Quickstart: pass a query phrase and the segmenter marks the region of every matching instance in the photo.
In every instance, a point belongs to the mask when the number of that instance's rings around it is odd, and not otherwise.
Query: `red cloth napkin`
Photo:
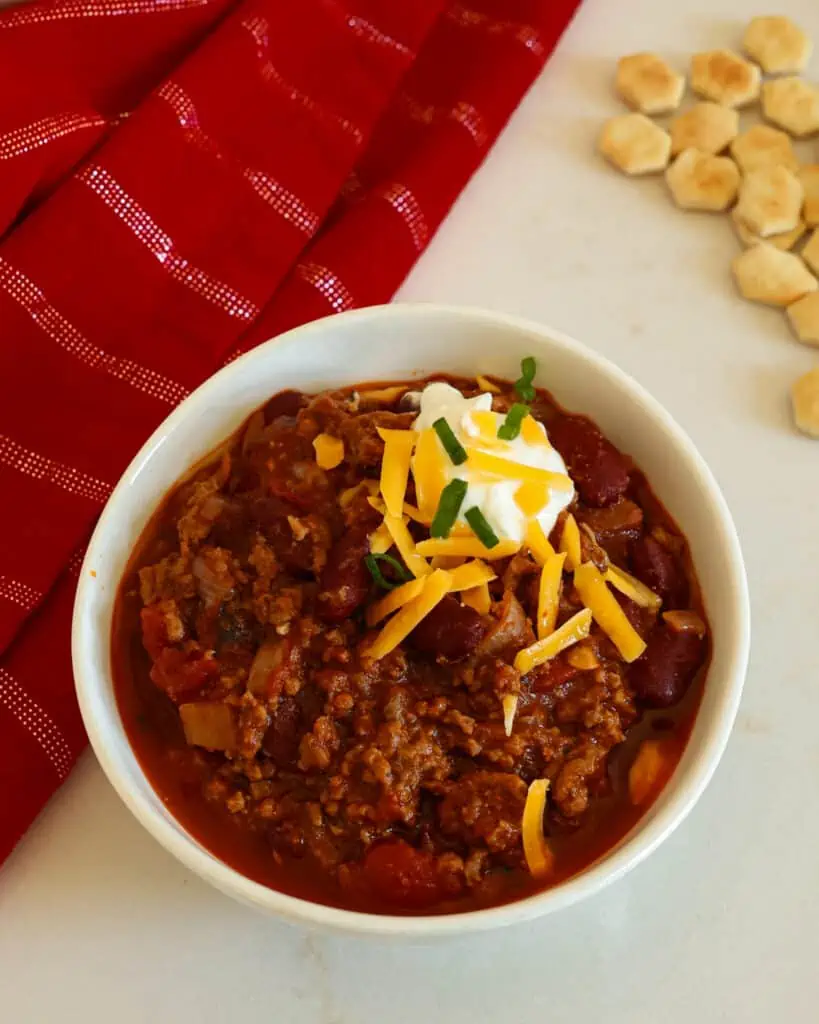
[[[6,10],[0,17],[0,495],[0,861],[68,773],[86,742],[74,697],[69,651],[71,605],[82,551],[101,507],[135,450],[178,401],[226,360],[282,330],[326,313],[389,300],[535,77],[572,15],[579,0],[412,0],[65,0],[49,0]]]

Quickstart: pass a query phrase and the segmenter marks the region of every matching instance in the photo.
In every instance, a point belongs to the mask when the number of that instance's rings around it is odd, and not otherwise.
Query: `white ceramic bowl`
[[[88,549],[77,594],[73,626],[73,659],[78,697],[91,743],[106,774],[135,817],[179,860],[222,891],[250,905],[295,922],[346,931],[420,937],[486,929],[547,914],[594,893],[641,862],[680,824],[705,788],[725,747],[739,702],[748,656],[750,621],[745,571],[733,522],[717,484],[691,441],[663,408],[634,381],[591,350],[554,331],[506,315],[440,306],[398,304],[345,313],[298,328],[257,348],[208,380],[167,418],[132,461],[104,509]],[[273,393],[289,387],[311,392],[359,381],[419,377],[439,370],[468,376],[480,371],[516,379],[521,358],[529,354],[538,358],[538,384],[549,389],[568,410],[588,414],[613,442],[634,458],[688,538],[713,632],[713,655],[700,710],[684,756],[664,792],[629,835],[590,868],[557,887],[509,905],[450,916],[405,917],[371,915],[335,909],[284,895],[247,879],[211,855],[170,814],[147,781],[127,741],[112,690],[109,647],[114,597],[133,546],[159,501],[188,468],[217,445]]]

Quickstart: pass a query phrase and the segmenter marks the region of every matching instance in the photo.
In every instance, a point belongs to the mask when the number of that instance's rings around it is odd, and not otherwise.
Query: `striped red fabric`
[[[403,5],[386,0],[59,0],[46,0],[0,13],[0,494],[0,860],[69,772],[85,741],[73,694],[69,650],[71,604],[81,552],[111,487],[137,448],[173,405],[225,361],[285,328],[334,311],[388,300],[426,245],[553,48],[579,0],[419,0]]]

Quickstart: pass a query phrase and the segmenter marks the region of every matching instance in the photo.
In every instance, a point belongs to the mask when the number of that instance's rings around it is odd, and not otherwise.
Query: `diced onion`
[[[502,703],[504,723],[504,730],[507,737],[511,736],[518,702],[518,696],[511,694],[505,694],[502,699]]]

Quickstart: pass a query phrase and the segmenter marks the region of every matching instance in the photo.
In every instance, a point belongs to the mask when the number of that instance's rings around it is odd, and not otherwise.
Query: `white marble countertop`
[[[631,182],[610,171],[592,153],[599,120],[618,109],[609,89],[613,60],[624,52],[654,48],[682,62],[690,51],[735,44],[743,22],[753,13],[743,1],[587,0],[553,59],[403,290],[402,298],[481,304],[543,320],[598,348],[646,385],[688,430],[713,468],[733,509],[747,560],[755,622],[751,668],[736,729],[714,781],[688,820],[651,860],[600,896],[543,921],[475,938],[414,947],[305,934],[239,906],[190,875],[133,821],[88,754],[0,873],[0,1017],[9,1024],[169,1024],[275,1020],[290,1024],[399,1024],[423,1022],[643,1022],[660,1018],[667,1024],[816,1019],[819,903],[817,879],[819,751],[814,730],[819,710],[816,634],[819,621],[819,445],[793,433],[786,394],[790,380],[819,361],[818,354],[791,341],[781,315],[740,302],[732,290],[727,264],[738,248],[727,219],[683,214],[672,208],[659,181]],[[819,39],[819,13],[814,0],[786,0],[776,8],[792,15]]]

